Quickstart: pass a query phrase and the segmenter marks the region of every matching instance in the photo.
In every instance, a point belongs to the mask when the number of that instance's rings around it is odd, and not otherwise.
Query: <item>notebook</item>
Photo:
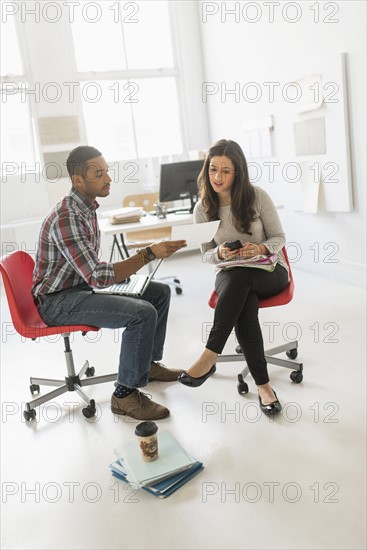
[[[150,283],[154,275],[164,259],[160,259],[155,265],[152,271],[149,275],[140,275],[134,274],[129,277],[125,282],[117,283],[108,287],[102,288],[97,288],[93,290],[94,293],[101,294],[114,294],[126,296],[137,297],[141,297]]]

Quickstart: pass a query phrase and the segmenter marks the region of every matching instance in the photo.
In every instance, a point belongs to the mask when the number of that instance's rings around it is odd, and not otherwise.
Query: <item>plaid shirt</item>
[[[41,228],[34,272],[32,292],[35,297],[40,295],[47,294],[73,287],[85,282],[92,287],[104,287],[115,283],[115,276],[112,263],[103,262],[99,261],[100,241],[100,232],[97,221],[96,210],[99,206],[96,201],[92,204],[73,188],[50,212],[43,223]]]

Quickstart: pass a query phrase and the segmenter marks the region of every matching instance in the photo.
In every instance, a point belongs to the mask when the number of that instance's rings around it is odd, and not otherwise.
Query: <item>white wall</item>
[[[366,175],[365,166],[366,144],[366,87],[365,83],[366,63],[366,2],[348,1],[338,2],[275,2],[273,22],[270,22],[269,2],[257,2],[257,11],[253,6],[255,2],[201,2],[199,6],[204,63],[204,82],[223,83],[224,90],[234,89],[237,81],[241,89],[249,82],[259,83],[264,93],[260,101],[253,103],[246,100],[250,95],[241,96],[240,101],[233,95],[218,93],[207,98],[210,125],[211,143],[220,138],[235,139],[240,135],[243,122],[273,113],[275,122],[280,122],[288,106],[279,92],[274,94],[274,103],[270,102],[264,82],[279,82],[283,84],[302,76],[301,68],[304,60],[315,59],[328,54],[346,52],[348,60],[347,71],[349,83],[349,107],[354,210],[350,213],[330,213],[321,211],[317,214],[309,214],[293,210],[291,196],[295,188],[283,180],[280,171],[272,185],[263,177],[259,184],[265,187],[277,202],[283,203],[285,207],[280,213],[288,241],[298,243],[298,252],[294,246],[291,252],[298,260],[294,266],[364,285],[366,264],[365,249],[365,203]],[[292,143],[276,143],[273,160],[287,161],[287,151],[292,150]],[[240,10],[239,22],[227,11],[235,8],[237,3]],[[314,10],[317,4],[319,8],[319,23]],[[339,22],[331,23],[325,22],[328,18]],[[285,19],[300,20],[291,24]],[[294,160],[292,154],[288,154],[288,160]],[[328,259],[338,260],[331,264]]]

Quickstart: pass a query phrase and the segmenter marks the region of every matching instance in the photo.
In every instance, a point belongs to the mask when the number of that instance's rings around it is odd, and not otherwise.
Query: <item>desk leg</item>
[[[113,260],[113,258],[115,247],[117,247],[121,260],[123,260],[129,257],[129,253],[126,247],[123,234],[121,232],[120,237],[120,244],[117,235],[113,234],[113,243],[110,256],[110,264]]]
[[[114,262],[113,261],[113,259],[115,247],[117,247],[119,254],[119,255],[122,260],[125,259],[125,256],[116,235],[113,235],[113,242],[111,250],[110,259],[110,263]]]
[[[125,258],[129,258],[130,256],[129,252],[127,248],[124,240],[124,236],[123,233],[120,233],[120,235],[121,247],[123,248],[125,256]]]

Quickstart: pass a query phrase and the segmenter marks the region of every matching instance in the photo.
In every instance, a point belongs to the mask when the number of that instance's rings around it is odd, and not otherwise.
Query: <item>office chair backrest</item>
[[[290,280],[289,283],[285,289],[276,295],[272,296],[268,298],[264,298],[259,300],[259,308],[271,307],[280,305],[284,305],[288,303],[292,300],[294,292],[294,281],[285,245],[282,249],[289,271],[289,276]],[[209,299],[208,303],[211,308],[215,309],[218,298],[216,291],[214,290],[211,295]]]
[[[147,211],[154,210],[154,204],[158,201],[159,195],[158,193],[146,193],[144,194],[140,194],[128,195],[123,198],[123,206],[134,206],[140,207]]]
[[[38,336],[41,329],[47,326],[41,318],[35,305],[33,299],[31,292],[34,264],[33,258],[27,253],[23,251],[16,251],[0,259],[0,267],[10,311],[13,324],[18,333],[28,338],[32,338]]]

